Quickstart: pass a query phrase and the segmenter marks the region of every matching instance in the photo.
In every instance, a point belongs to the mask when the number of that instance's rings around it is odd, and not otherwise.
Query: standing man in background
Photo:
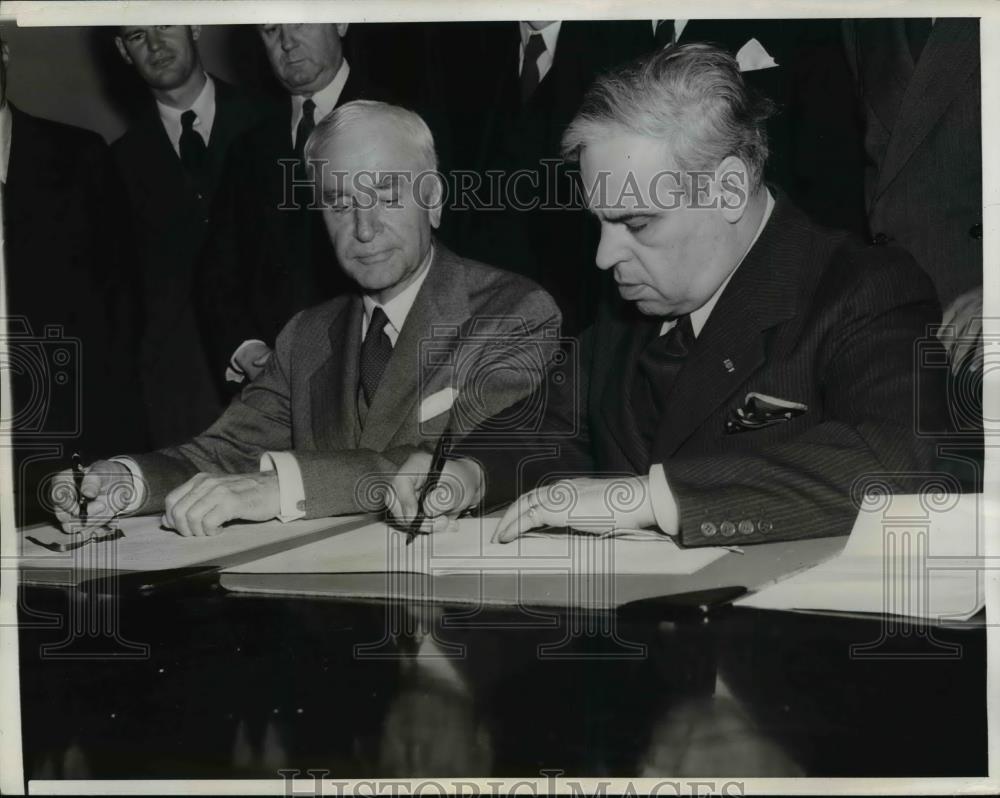
[[[576,334],[592,320],[601,281],[597,272],[590,266],[597,237],[582,205],[574,196],[571,174],[561,165],[560,138],[577,110],[587,88],[599,73],[642,54],[645,30],[638,21],[535,21],[475,24],[449,35],[447,51],[454,67],[447,71],[453,120],[454,168],[475,170],[484,181],[477,195],[488,208],[480,211],[465,197],[458,197],[468,209],[455,212],[461,246],[473,256],[534,279],[555,297],[563,314],[565,333]],[[489,173],[500,175],[500,184],[494,183]]]
[[[8,44],[0,39],[0,194],[2,198],[4,277],[7,317],[0,319],[0,333],[6,336],[8,360],[1,365],[10,377],[12,404],[0,408],[0,427],[12,436],[16,522],[21,525],[39,520],[49,514],[43,498],[45,476],[77,450],[93,457],[145,443],[131,393],[135,382],[128,311],[132,304],[130,275],[124,257],[129,232],[117,223],[117,202],[119,195],[105,142],[94,132],[29,114],[14,105],[7,96]]]
[[[205,72],[197,48],[201,26],[161,25],[120,27],[113,40],[124,62],[133,66],[155,100],[113,146],[112,155],[128,194],[141,280],[141,308],[144,321],[139,357],[143,404],[152,445],[158,447],[179,443],[210,425],[223,409],[223,397],[210,371],[207,351],[191,303],[195,274],[211,215],[210,211],[231,142],[258,122],[264,113],[262,105],[234,87]]]
[[[872,243],[881,247],[893,241],[907,249],[933,280],[943,306],[947,307],[956,297],[983,284],[981,91],[979,20],[972,18],[910,18],[855,20],[844,22],[846,54],[855,78],[865,125],[865,181],[867,208]]]
[[[209,345],[211,369],[216,380],[239,383],[260,373],[281,328],[296,312],[345,291],[348,287],[318,213],[309,208],[313,198],[304,168],[303,149],[311,131],[333,109],[355,99],[379,99],[377,93],[343,57],[342,38],[347,33],[348,24],[269,24],[259,26],[259,33],[275,77],[289,95],[282,112],[273,114],[234,144],[220,192],[197,283],[196,304]]]

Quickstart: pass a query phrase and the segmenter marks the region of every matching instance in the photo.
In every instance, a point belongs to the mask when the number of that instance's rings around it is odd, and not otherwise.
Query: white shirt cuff
[[[294,521],[305,516],[305,492],[301,472],[295,457],[291,452],[268,452],[261,455],[260,471],[264,473],[273,471],[277,473],[279,494],[279,505],[280,513],[277,517],[279,521],[284,522]]]
[[[251,344],[265,344],[265,342],[259,339],[249,339],[242,342],[233,353],[226,370],[225,377],[226,381],[238,383],[242,383],[246,380],[246,375],[239,363],[238,359],[240,354],[245,348]]]
[[[132,479],[133,491],[131,500],[123,509],[111,508],[122,515],[132,514],[138,511],[145,501],[146,495],[146,485],[140,469],[137,463],[129,457],[111,457],[110,462],[116,462],[122,464],[130,472]]]
[[[676,501],[668,484],[662,464],[656,463],[651,466],[648,480],[652,507],[657,526],[665,533],[675,537],[679,531],[679,513]]]

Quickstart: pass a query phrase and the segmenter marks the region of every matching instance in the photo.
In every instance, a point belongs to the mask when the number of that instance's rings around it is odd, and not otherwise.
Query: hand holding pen
[[[66,533],[75,534],[92,531],[113,521],[124,509],[134,492],[132,473],[120,462],[100,460],[85,468],[79,455],[74,455],[71,467],[59,473],[53,480],[50,493],[54,514]]]
[[[387,513],[397,527],[407,532],[409,545],[417,534],[427,534],[446,530],[463,513],[480,505],[483,494],[484,483],[482,471],[475,462],[467,459],[445,460],[442,452],[442,462],[434,469],[436,456],[420,451],[410,456],[393,479],[387,497]],[[446,486],[447,490],[434,490],[440,485]]]

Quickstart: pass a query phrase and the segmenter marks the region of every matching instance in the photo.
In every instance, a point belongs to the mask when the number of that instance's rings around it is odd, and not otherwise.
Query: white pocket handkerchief
[[[756,38],[752,38],[741,47],[736,56],[737,61],[741,72],[746,72],[760,70],[778,66],[777,63]]]
[[[454,402],[458,395],[458,391],[452,387],[448,387],[426,397],[421,403],[419,411],[419,423],[425,423],[431,419],[450,410]]]

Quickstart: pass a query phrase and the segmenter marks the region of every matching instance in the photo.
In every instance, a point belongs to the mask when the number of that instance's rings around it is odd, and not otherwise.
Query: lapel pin
[[[735,366],[731,359],[727,358],[723,360],[723,364],[728,372],[732,374],[735,370]]]

